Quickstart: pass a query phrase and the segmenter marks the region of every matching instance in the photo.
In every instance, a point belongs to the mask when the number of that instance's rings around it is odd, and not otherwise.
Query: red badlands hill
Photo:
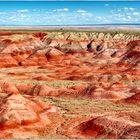
[[[28,97],[24,97],[19,94],[17,95],[11,95],[1,99],[0,116],[0,137],[7,138],[16,138],[18,137],[23,138],[35,136],[39,136],[43,134],[47,127],[47,125],[49,125],[52,123],[50,118],[49,118],[47,114],[48,114],[49,110],[54,109],[56,110],[57,109],[50,104],[42,102],[38,100],[33,97],[27,96]]]
[[[45,139],[52,138],[112,138],[116,139],[121,138],[140,138],[140,123],[139,88],[140,72],[139,68],[140,56],[140,35],[126,34],[120,33],[116,34],[96,32],[0,32],[0,115],[0,138],[24,138],[41,137]]]
[[[137,93],[132,96],[128,98],[124,99],[123,100],[124,103],[133,104],[140,104],[140,90],[139,90],[136,92]]]

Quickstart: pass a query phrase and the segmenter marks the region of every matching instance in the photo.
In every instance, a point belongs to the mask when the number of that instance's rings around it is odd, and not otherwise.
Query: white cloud
[[[128,19],[131,19],[131,16],[127,16]]]
[[[22,9],[10,11],[0,11],[0,18],[1,24],[20,25],[54,25],[58,24],[58,25],[77,24],[83,24],[102,23],[130,23],[128,22],[134,23],[138,23],[140,19],[140,17],[137,16],[140,15],[140,11],[136,11],[139,10],[132,7],[130,7],[114,8],[113,10],[109,10],[110,13],[106,14],[107,13],[97,13],[96,15],[96,11],[94,14],[88,10],[83,9],[81,8],[73,10],[71,9],[70,11],[68,8],[64,7],[65,8],[57,9],[51,9],[53,10],[47,9]],[[56,22],[53,21],[55,20]]]
[[[23,14],[20,15],[21,18],[25,18],[27,16]]]
[[[110,6],[108,5],[110,4],[105,4],[106,7]]]
[[[122,9],[127,10],[128,10],[128,7],[125,7]]]
[[[69,9],[68,8],[64,8],[63,11],[69,11]]]
[[[140,14],[140,13],[136,12],[133,12],[133,15],[136,16]]]
[[[107,19],[103,20],[107,23],[109,23],[111,21]]]
[[[126,11],[134,11],[136,9],[132,7],[124,7],[123,10]]]
[[[55,9],[52,11],[57,12],[66,12],[70,10],[68,8],[64,8],[62,9]]]
[[[128,21],[127,20],[125,17],[121,19],[124,21]]]
[[[138,11],[139,10],[133,7],[121,7],[123,8],[115,9],[112,11],[114,12],[110,11],[111,14],[105,17],[108,17],[106,18],[115,23],[123,23],[121,22],[126,23],[137,23],[140,19],[140,12]]]
[[[83,16],[87,15],[85,13],[81,13],[82,17]]]
[[[102,19],[102,17],[98,16],[97,19]]]
[[[85,13],[87,11],[80,9],[76,11],[79,13]]]
[[[29,10],[27,9],[20,9],[22,10],[18,10],[16,11],[20,13],[21,11],[21,13],[24,12],[29,12]]]
[[[129,10],[134,11],[136,9],[134,8],[129,8]]]

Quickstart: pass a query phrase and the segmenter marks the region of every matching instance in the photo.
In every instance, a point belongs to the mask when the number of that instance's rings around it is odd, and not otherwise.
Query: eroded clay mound
[[[130,103],[135,104],[140,104],[140,92],[138,93],[137,93],[130,97],[122,101],[125,103],[129,103],[128,104]]]
[[[22,83],[17,85],[13,83],[7,82],[3,83],[0,83],[0,90],[2,93],[13,94],[24,94],[36,96],[42,96],[59,97],[63,97],[78,98],[93,99],[104,99],[111,100],[113,99],[118,100],[123,99],[127,97],[127,95],[121,93],[123,92],[119,92],[111,91],[112,90],[107,91],[102,88],[99,88],[91,84],[89,84],[85,82],[81,83],[77,83],[77,85],[72,85],[69,87],[56,87],[45,85],[40,85],[24,84]]]
[[[23,97],[23,96],[19,94],[17,95],[12,95],[4,97],[3,98],[0,103],[0,138],[26,138],[38,136],[43,135],[43,134],[46,130],[47,125],[49,125],[53,122],[48,118],[47,113],[51,108],[55,108],[49,103],[45,103],[38,100],[30,96]]]
[[[73,138],[116,138],[114,139],[121,138],[138,138],[140,135],[140,124],[135,122],[135,123],[129,120],[122,118],[116,118],[116,116],[98,116],[98,117],[88,120],[85,121],[81,123],[73,128],[70,127],[68,131],[68,135],[69,135]],[[71,129],[71,133],[70,131]]]
[[[117,64],[118,60],[114,58],[118,57],[117,58],[124,54],[126,50],[131,49],[133,45],[137,45],[139,44],[132,41],[132,44],[130,41],[135,39],[139,39],[139,36],[133,36],[129,38],[128,39],[128,35],[121,34],[117,34],[114,36],[108,35],[110,34],[98,33],[78,33],[70,32],[66,33],[58,32],[53,32],[45,33],[38,32],[34,33],[16,33],[18,34],[13,33],[5,34],[8,36],[1,34],[0,42],[1,46],[0,51],[0,59],[4,61],[0,61],[0,67],[11,67],[25,65],[29,66],[40,65],[46,64],[49,59],[53,57],[53,59],[56,58],[54,59],[60,58],[60,52],[61,54],[61,59],[64,54],[62,53],[72,53],[72,54],[77,52],[81,53],[88,54],[86,51],[88,50],[88,52],[92,52],[93,57],[98,58],[104,58],[109,59],[113,62],[112,63],[116,62]],[[57,49],[53,49],[46,51],[46,49],[51,48],[52,48],[54,47]],[[43,62],[41,64],[41,61],[45,61]],[[128,47],[127,45],[128,42]]]

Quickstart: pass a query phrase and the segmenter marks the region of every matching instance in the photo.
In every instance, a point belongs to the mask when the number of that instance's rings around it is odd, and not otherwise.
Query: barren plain
[[[100,31],[85,32],[79,31],[43,31],[1,31],[0,34],[0,138],[63,138],[67,139],[76,138],[110,138],[114,139],[123,138],[140,138],[140,68],[140,33],[136,32],[116,32],[108,31],[104,32]]]

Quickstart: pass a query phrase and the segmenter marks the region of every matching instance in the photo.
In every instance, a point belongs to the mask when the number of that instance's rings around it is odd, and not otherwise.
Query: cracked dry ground
[[[119,33],[114,35],[94,32],[44,32],[40,33],[26,32],[1,32],[0,35],[0,138],[75,138],[140,138],[140,89],[139,85],[140,45],[140,36],[131,35]]]

